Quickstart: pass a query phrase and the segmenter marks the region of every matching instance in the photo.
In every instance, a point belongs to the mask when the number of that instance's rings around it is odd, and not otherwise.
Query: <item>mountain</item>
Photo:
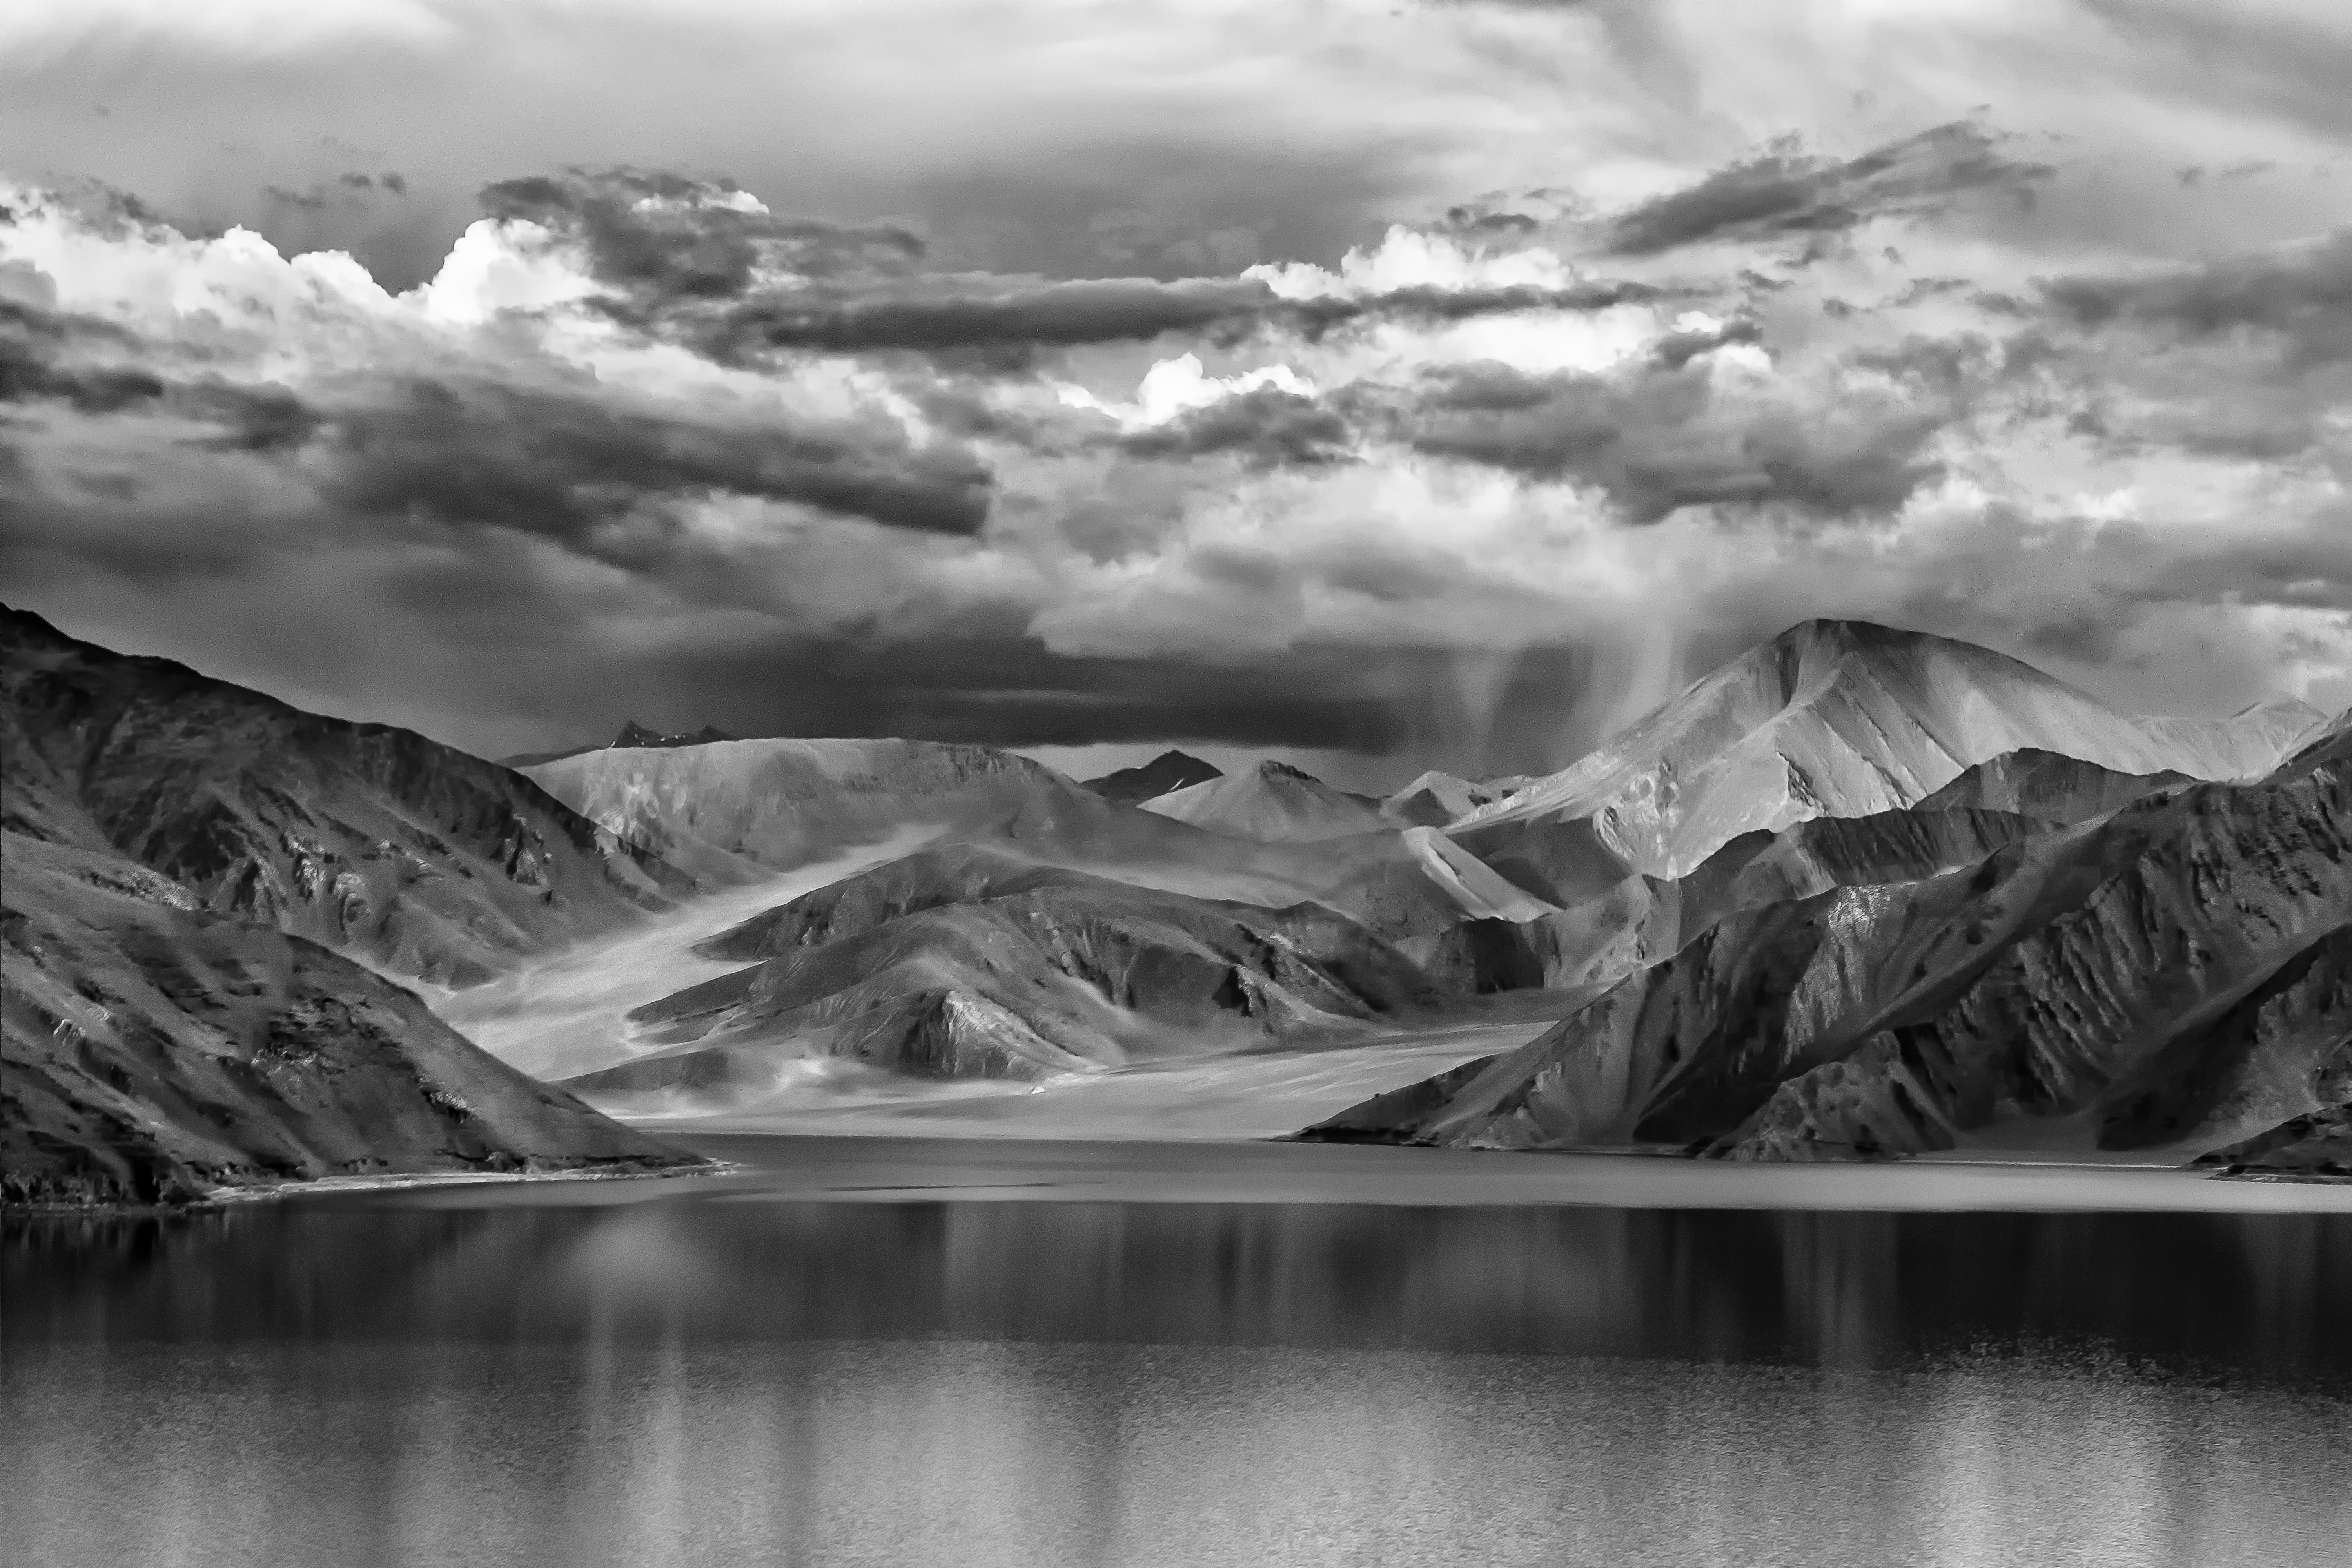
[[[991,846],[950,845],[920,851],[803,896],[702,943],[700,953],[748,966],[639,1008],[631,1016],[658,1049],[566,1081],[568,1087],[617,1110],[683,1093],[706,1107],[752,1102],[775,1090],[807,1057],[834,1057],[922,1077],[1033,1079],[1113,1065],[1181,1038],[1276,1037],[1350,1023],[1435,1003],[1416,965],[1343,916],[1314,903],[1280,909],[1196,899],[1031,861]]]
[[[693,732],[663,733],[638,724],[633,720],[627,720],[611,744],[613,748],[650,747],[665,748],[705,744],[733,741],[740,738],[708,725]]]
[[[2189,775],[2169,770],[2151,774],[2124,774],[2058,752],[2029,748],[2005,753],[1969,768],[1917,803],[1921,811],[1976,809],[2012,813],[2054,824],[2073,824],[2107,814],[2143,795],[2195,782]]]
[[[2200,1156],[2193,1163],[2229,1177],[2298,1181],[2352,1181],[2352,1099],[2294,1118],[2240,1142]]]
[[[1731,913],[1836,889],[1909,882],[1980,861],[2001,847],[2047,829],[2047,825],[2015,813],[1929,808],[1922,807],[1853,818],[1813,817],[1776,833],[1755,831],[1729,841],[1684,879],[1666,880],[1633,872],[1559,909],[1546,908],[1501,921],[1475,921],[1453,925],[1428,956],[1433,968],[1479,992],[1538,985],[1558,989],[1607,984],[1671,955]]]
[[[1475,808],[1499,799],[1505,791],[1435,771],[1429,770],[1385,799],[1379,807],[1382,816],[1407,826],[1444,826]]]
[[[608,831],[644,844],[679,866],[793,868],[842,847],[878,842],[902,831],[1000,838],[1068,862],[1147,862],[1236,873],[1282,858],[1101,796],[1031,758],[992,748],[891,739],[770,739],[670,749],[606,749],[533,767],[527,775]]]
[[[1966,643],[1856,621],[1806,621],[1726,665],[1570,768],[1468,813],[1447,830],[1483,858],[1544,858],[1539,842],[1563,826],[1585,823],[1591,848],[1652,877],[1679,877],[1737,835],[1821,816],[1859,816],[1915,805],[1971,766],[2026,748],[2059,752],[2112,772],[2144,775],[2173,771],[2212,781],[2261,776],[2324,721],[2315,709],[2284,699],[2222,720],[2130,718],[2021,662]]]
[[[1360,1105],[1303,1135],[1506,1148],[1664,1144],[1730,1158],[1794,1160],[1894,1156],[2021,1136],[2055,1149],[2205,1147],[2316,1109],[2342,1089],[2352,1011],[2344,979],[2352,926],[2352,732],[2306,750],[2263,782],[2200,784],[2134,801],[2104,819],[2016,839],[1973,866],[1904,884],[1846,888],[1730,914],[1666,960],[1635,973],[1524,1047]]]
[[[666,748],[706,744],[736,740],[740,738],[707,725],[694,732],[662,733],[630,720],[626,720],[614,739],[604,746],[580,746],[554,752],[519,754],[499,759],[499,765],[519,770],[596,750],[646,747]]]
[[[1395,826],[1381,815],[1377,803],[1334,789],[1297,768],[1266,760],[1247,772],[1186,787],[1144,802],[1145,810],[1227,836],[1266,842],[1307,842],[1375,831]]]
[[[1206,762],[1176,750],[1169,750],[1143,765],[1123,769],[1084,782],[1086,787],[1109,800],[1133,805],[1179,789],[1221,778],[1223,772]]]
[[[630,1131],[488,1056],[436,1017],[415,994],[310,942],[248,919],[205,910],[197,891],[118,856],[11,833],[0,837],[5,884],[0,906],[0,1202],[44,1205],[178,1203],[213,1189],[332,1175],[610,1167],[642,1171],[701,1163]]]
[[[537,950],[631,921],[694,889],[694,881],[626,837],[599,828],[520,774],[403,730],[320,717],[159,658],[130,658],[66,637],[36,616],[0,607],[0,741],[5,741],[4,826],[9,834],[122,858],[187,888],[204,910],[242,915],[352,954],[378,968],[454,985],[475,983]]]

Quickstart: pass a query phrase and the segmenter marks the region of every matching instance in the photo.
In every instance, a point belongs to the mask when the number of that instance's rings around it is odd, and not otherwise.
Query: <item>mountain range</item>
[[[467,985],[558,945],[668,909],[698,885],[636,845],[601,830],[517,773],[404,731],[320,717],[161,659],[126,658],[64,636],[36,616],[0,607],[0,970],[5,970],[0,1193],[14,1202],[184,1200],[214,1186],[389,1171],[692,1162],[488,1058],[386,974]]]
[[[2347,963],[2352,725],[2284,699],[2220,720],[2139,719],[1988,649],[1857,622],[1808,622],[1732,661],[1558,774],[1479,781],[1430,772],[1385,799],[1349,794],[1277,761],[1227,773],[1179,751],[1082,784],[1015,752],[917,741],[662,735],[630,723],[611,745],[492,764],[403,731],[318,717],[164,661],[116,656],[10,610],[5,631],[8,1197],[20,1201],[143,1201],[324,1173],[684,1161],[602,1114],[757,1108],[827,1058],[911,1078],[1051,1080],[1183,1053],[1308,1047],[1525,992],[1559,1021],[1528,1045],[1344,1110],[1300,1136],[1505,1149],[1634,1147],[1735,1159],[1856,1159],[1994,1146],[2220,1155],[2215,1169],[2327,1174],[2347,1134],[2331,1110],[2352,1096]],[[739,910],[772,880],[849,852],[872,862],[696,941],[690,973],[629,999],[625,1020],[541,1086],[480,1052],[419,999],[526,975],[554,952],[673,929],[719,891]]]

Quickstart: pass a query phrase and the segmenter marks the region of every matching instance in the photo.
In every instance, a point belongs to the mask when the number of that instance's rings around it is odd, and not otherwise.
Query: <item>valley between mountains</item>
[[[1346,793],[1278,761],[1228,773],[1182,753],[1083,783],[1009,751],[916,741],[663,734],[632,724],[612,744],[490,763],[402,731],[319,717],[165,661],[119,656],[10,610],[0,622],[0,738],[5,738],[5,1197],[19,1204],[148,1204],[335,1175],[692,1169],[664,1134],[700,1127],[941,1125],[1120,1137],[1248,1136],[1509,1151],[1610,1150],[1779,1163],[1939,1156],[2124,1159],[2291,1180],[2352,1177],[2352,721],[2283,699],[2219,720],[2135,717],[1989,649],[1862,622],[1807,621],[1715,671],[1559,774],[1489,780],[1427,773],[1385,799]]]

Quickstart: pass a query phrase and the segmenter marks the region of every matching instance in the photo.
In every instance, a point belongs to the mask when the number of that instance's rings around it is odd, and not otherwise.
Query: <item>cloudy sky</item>
[[[905,734],[1021,746],[1083,769],[1182,742],[1221,759],[1271,748],[1367,786],[1437,764],[1465,772],[1548,769],[1738,649],[1810,616],[1864,616],[1990,644],[2141,711],[2224,712],[2278,691],[2352,705],[2352,8],[2334,0],[18,0],[0,19],[0,595],[93,641],[170,656],[328,711],[403,723],[493,756],[598,738],[624,719],[754,734]]]

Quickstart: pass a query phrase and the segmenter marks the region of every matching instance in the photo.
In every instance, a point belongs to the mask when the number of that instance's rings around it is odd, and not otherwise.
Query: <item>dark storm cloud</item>
[[[2243,331],[2266,334],[2284,346],[2290,367],[2304,368],[2352,360],[2352,227],[2309,246],[2132,277],[2079,276],[2043,282],[2044,300],[2071,323],[2094,331],[2119,321],[2153,327],[2189,338],[2212,338]]]
[[[905,228],[890,225],[845,226],[718,205],[710,200],[738,192],[732,181],[706,181],[664,171],[624,168],[512,179],[488,185],[478,195],[482,210],[492,218],[527,220],[583,241],[594,276],[634,295],[641,308],[656,310],[673,300],[726,299],[746,293],[762,264],[815,279],[864,280],[903,274],[925,255],[925,242]]]
[[[1064,745],[1181,738],[1230,744],[1387,751],[1402,739],[1404,720],[1376,670],[1409,655],[1402,651],[1305,647],[1244,667],[1062,655],[1011,627],[949,632],[917,643],[786,636],[717,644],[698,641],[656,655],[646,672],[681,710],[711,715],[705,721],[746,734],[891,736],[1005,746]]]
[[[1786,141],[1759,156],[1722,168],[1694,184],[1640,205],[1616,218],[1607,245],[1615,254],[1642,257],[1713,240],[1749,242],[1843,232],[1877,216],[1932,213],[1966,191],[1998,190],[2022,196],[2053,171],[2047,165],[2021,163],[1998,152],[1998,139],[1973,122],[1958,121],[1934,128],[1843,162],[1801,153]]]
[[[810,290],[772,293],[749,300],[700,335],[703,347],[720,359],[740,359],[751,350],[783,348],[843,353],[901,350],[933,353],[992,350],[1001,356],[972,367],[1005,371],[1026,368],[1029,350],[1152,340],[1171,333],[1192,333],[1230,347],[1264,330],[1286,331],[1314,342],[1345,326],[1389,320],[1427,325],[1487,315],[1541,310],[1592,311],[1664,298],[1666,290],[1636,282],[1599,280],[1557,289],[1526,286],[1455,289],[1414,286],[1367,296],[1286,300],[1255,279],[1094,279],[1055,283],[1006,279],[957,278],[929,281],[920,293],[860,298]]]
[[[751,300],[733,312],[710,340],[721,353],[753,346],[847,352],[898,349],[933,350],[1014,345],[1064,346],[1147,340],[1172,331],[1202,331],[1234,320],[1262,315],[1276,304],[1271,291],[1255,282],[1123,279],[1008,286],[988,279],[963,280],[922,295],[866,299],[782,294]]]
[[[1182,414],[1157,426],[1120,438],[1120,448],[1132,457],[1177,459],[1231,454],[1257,468],[1312,466],[1344,459],[1354,437],[1346,418],[1319,401],[1275,387],[1260,387]]]
[[[667,538],[659,505],[689,495],[730,494],[796,503],[912,531],[969,536],[986,522],[994,482],[988,469],[962,448],[911,448],[898,427],[877,421],[803,426],[745,420],[726,423],[616,406],[597,397],[493,382],[411,378],[383,400],[336,413],[331,502],[352,510],[516,529],[626,566],[644,565],[648,546],[638,533],[611,530],[625,519],[649,522],[655,538]]]
[[[1597,486],[1638,522],[1655,522],[1685,507],[1715,503],[1781,503],[1822,517],[1891,511],[1941,470],[1926,451],[1946,417],[1940,411],[1852,406],[1813,412],[1729,401],[1718,395],[1704,365],[1654,363],[1618,379],[1577,373],[1537,375],[1489,362],[1429,376],[1420,400],[1396,412],[1397,432],[1423,452],[1482,463],[1540,480],[1570,480]]]
[[[0,404],[58,403],[82,415],[99,416],[152,409],[218,427],[218,435],[195,438],[197,444],[222,450],[276,451],[303,445],[321,423],[316,414],[284,386],[233,384],[215,376],[171,379],[137,364],[89,363],[88,351],[135,357],[144,348],[133,334],[100,319],[53,311],[22,301],[0,299]]]
[[[1592,279],[1556,289],[1528,285],[1448,289],[1419,284],[1362,297],[1333,297],[1286,302],[1266,311],[1263,320],[1316,342],[1338,326],[1391,321],[1417,325],[1434,325],[1492,315],[1538,311],[1594,312],[1620,305],[1657,302],[1677,292],[1658,286],[1624,280]]]

